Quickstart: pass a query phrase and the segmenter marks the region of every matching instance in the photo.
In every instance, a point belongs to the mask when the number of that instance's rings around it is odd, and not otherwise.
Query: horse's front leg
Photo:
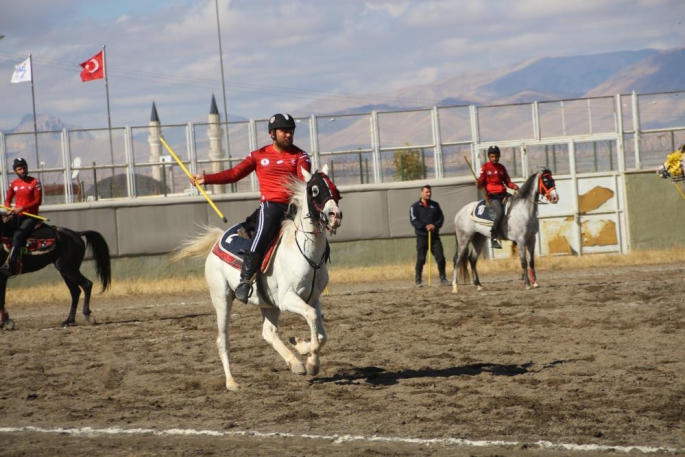
[[[292,337],[288,339],[290,343],[301,355],[308,355],[306,366],[307,374],[312,375],[318,374],[320,367],[319,353],[327,341],[328,337],[324,326],[320,300],[317,298],[316,300],[312,300],[311,306],[316,310],[317,320],[317,326],[316,338],[312,339],[305,339]],[[318,351],[313,351],[311,341],[318,340]]]
[[[5,328],[9,330],[14,330],[14,322],[10,318],[8,313],[5,308],[5,301],[7,281],[8,277],[4,275],[0,275],[0,329]]]
[[[263,318],[262,338],[268,343],[279,353],[286,363],[289,369],[294,373],[299,375],[303,375],[307,372],[304,365],[293,352],[288,349],[279,336],[278,325],[279,318],[281,313],[280,309],[268,307],[270,308],[260,308]]]
[[[319,322],[321,318],[320,305],[318,300],[314,300],[313,303],[319,304],[319,306],[312,306],[308,304],[297,294],[293,291],[289,290],[283,299],[281,308],[303,316],[310,328],[309,356],[306,365],[306,372],[310,375],[316,375],[319,370],[319,353],[322,345],[318,336],[319,326]],[[323,328],[323,324],[321,320],[321,328]],[[323,341],[325,342],[325,331]]]
[[[535,247],[536,242],[535,237],[532,237],[532,241],[526,246],[528,253],[529,262],[528,263],[528,277],[531,284],[533,288],[538,288],[539,286],[537,282],[535,267],[534,257]]]
[[[527,245],[519,240],[517,240],[517,243],[520,248],[519,253],[521,263],[523,280],[526,290],[530,289],[531,283],[529,274],[528,269],[528,264],[526,256],[527,254]]]

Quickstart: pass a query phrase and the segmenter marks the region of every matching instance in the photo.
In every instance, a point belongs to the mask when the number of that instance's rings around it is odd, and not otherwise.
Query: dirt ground
[[[616,454],[604,447],[594,451],[550,450],[535,444],[541,441],[562,444],[664,448],[661,453],[685,454],[685,309],[682,298],[685,270],[680,264],[573,271],[539,271],[540,289],[525,291],[515,273],[482,277],[486,290],[463,286],[458,296],[448,287],[413,288],[412,282],[333,284],[323,302],[329,341],[323,352],[321,373],[314,378],[292,374],[277,353],[261,339],[260,311],[236,302],[232,311],[230,340],[234,375],[244,388],[239,393],[227,392],[215,343],[215,316],[207,294],[118,299],[95,295],[92,306],[98,325],[89,326],[79,313],[77,327],[59,328],[68,311],[67,302],[31,307],[7,305],[17,329],[0,333],[0,455],[138,456],[233,455],[348,455],[515,456]],[[79,435],[1,430],[26,426],[44,429],[91,427],[95,429],[190,429],[220,432],[215,436],[172,436],[152,433]],[[302,317],[286,314],[281,320],[281,336],[307,336],[306,325]],[[506,443],[481,447],[446,441],[450,439],[499,440]],[[406,440],[335,440],[332,435],[399,438]]]

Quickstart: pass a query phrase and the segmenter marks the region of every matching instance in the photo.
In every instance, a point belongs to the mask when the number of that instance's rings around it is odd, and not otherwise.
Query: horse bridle
[[[316,224],[317,222],[322,227],[328,226],[328,219],[324,212],[324,208],[327,202],[332,199],[337,204],[341,198],[340,194],[337,188],[324,172],[315,172],[307,184],[307,193],[308,214],[305,216],[310,219]],[[326,189],[325,193],[320,189]]]
[[[550,201],[550,195],[556,188],[552,175],[551,171],[547,170],[543,170],[539,175],[538,190],[538,197],[543,196],[546,201]],[[549,188],[545,182],[545,177],[547,177],[552,181],[553,185]]]
[[[328,224],[328,218],[323,212],[325,206],[328,201],[332,199],[337,204],[341,198],[339,191],[325,173],[321,172],[315,172],[308,182],[306,190],[308,210],[309,210],[305,217],[311,219],[314,224],[319,226],[312,232],[306,231],[302,228],[295,227],[298,231],[316,236],[323,232]],[[296,236],[295,241],[298,248],[305,259],[314,270],[316,272],[325,262],[327,258],[326,250],[319,262],[315,262],[306,255]],[[321,191],[320,188],[326,188],[325,196]]]

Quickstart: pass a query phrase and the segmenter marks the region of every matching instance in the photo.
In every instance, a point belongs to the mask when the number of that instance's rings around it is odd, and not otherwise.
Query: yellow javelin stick
[[[463,156],[477,184],[478,179],[476,176],[471,164],[466,156]],[[491,207],[486,191],[482,188],[480,188],[480,189],[483,194],[486,203],[488,207]]]
[[[184,165],[179,158],[170,147],[164,139],[163,137],[159,137],[162,143],[188,177],[192,180],[197,188],[202,194],[206,199],[210,205],[215,211],[223,221],[224,223],[228,222],[226,218],[211,199],[201,186],[201,185],[194,180],[193,176],[190,172]]]
[[[28,213],[24,212],[20,215],[27,216],[43,221],[49,221],[49,219],[41,216],[35,215]],[[14,208],[7,207],[3,205],[0,205],[0,208],[10,211]]]

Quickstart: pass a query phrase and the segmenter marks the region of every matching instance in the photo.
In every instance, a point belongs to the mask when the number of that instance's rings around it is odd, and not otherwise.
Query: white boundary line
[[[355,441],[378,442],[388,442],[427,445],[445,445],[478,447],[499,446],[504,447],[535,446],[542,449],[580,451],[604,451],[629,453],[635,451],[643,453],[655,453],[660,452],[679,453],[685,451],[685,449],[633,445],[629,446],[618,446],[587,444],[555,443],[548,441],[540,441],[529,443],[512,441],[490,440],[473,440],[457,438],[429,439],[375,436],[349,435],[316,435],[304,434],[298,435],[290,433],[247,431],[227,431],[180,429],[161,430],[137,428],[131,429],[113,428],[97,429],[89,427],[79,428],[55,428],[49,429],[31,426],[23,427],[0,427],[0,433],[23,433],[21,432],[64,434],[75,436],[122,435],[189,436],[207,436],[224,437],[239,436],[265,438],[300,438],[330,441],[334,443],[342,443]]]

